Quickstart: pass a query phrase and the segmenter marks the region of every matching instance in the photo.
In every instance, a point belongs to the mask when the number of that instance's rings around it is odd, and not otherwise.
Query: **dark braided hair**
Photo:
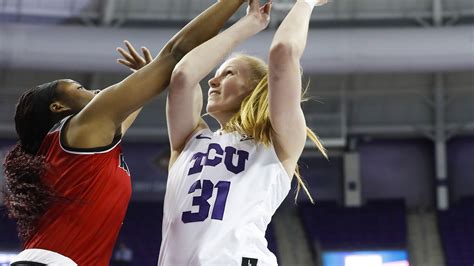
[[[35,230],[35,225],[37,221],[44,213],[47,209],[53,194],[51,190],[41,181],[40,177],[44,172],[46,167],[43,156],[37,156],[26,153],[19,142],[7,155],[4,162],[5,172],[5,180],[4,197],[5,205],[7,209],[9,217],[17,220],[17,227],[20,239],[26,241],[31,237]]]
[[[43,84],[27,91],[21,96],[16,107],[15,118],[15,123],[16,131],[21,142],[21,145],[24,151],[35,156],[44,138],[51,128],[66,115],[51,112],[49,107],[52,102],[59,99],[59,94],[57,89],[59,81],[54,81],[52,82]]]
[[[38,220],[45,213],[54,197],[54,193],[50,187],[42,181],[41,177],[47,169],[44,156],[36,155],[44,138],[51,128],[62,119],[71,113],[68,112],[56,113],[50,111],[50,104],[59,99],[58,86],[59,81],[55,81],[46,83],[26,91],[20,98],[16,107],[15,118],[16,131],[19,138],[19,142],[15,146],[7,155],[4,162],[5,184],[3,191],[5,204],[9,217],[17,220],[17,225],[19,237],[22,241],[27,241],[35,231]]]

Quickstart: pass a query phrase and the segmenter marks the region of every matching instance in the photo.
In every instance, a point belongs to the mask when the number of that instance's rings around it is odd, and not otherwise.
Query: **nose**
[[[219,86],[219,79],[216,77],[212,78],[208,81],[208,83],[211,88],[215,88]]]

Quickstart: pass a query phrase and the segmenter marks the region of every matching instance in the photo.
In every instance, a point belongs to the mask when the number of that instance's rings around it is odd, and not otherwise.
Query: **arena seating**
[[[346,208],[338,205],[334,202],[317,202],[315,206],[310,203],[304,203],[300,204],[300,213],[304,227],[307,232],[309,238],[309,242],[320,247],[324,250],[335,250],[340,249],[349,250],[376,249],[387,249],[406,248],[407,241],[406,236],[407,229],[406,229],[405,206],[403,200],[386,200],[370,202],[362,207],[352,208]]]
[[[455,266],[474,265],[474,197],[472,198],[465,198],[454,204],[446,211],[438,211],[438,223],[441,237],[444,249],[445,257],[447,266]]]

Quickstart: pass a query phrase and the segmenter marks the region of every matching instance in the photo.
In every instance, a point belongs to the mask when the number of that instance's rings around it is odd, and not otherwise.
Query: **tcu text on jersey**
[[[204,166],[210,166],[215,167],[223,162],[227,170],[235,174],[237,174],[245,170],[245,166],[247,159],[248,161],[249,153],[243,150],[238,150],[231,146],[227,146],[223,148],[217,143],[209,143],[208,149],[206,153],[198,152],[193,155],[191,161],[193,166],[188,170],[188,175],[196,174],[201,172]],[[234,158],[237,157],[237,165],[234,164]]]

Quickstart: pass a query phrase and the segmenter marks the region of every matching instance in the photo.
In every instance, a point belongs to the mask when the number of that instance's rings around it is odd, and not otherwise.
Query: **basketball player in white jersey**
[[[223,32],[194,49],[183,58],[173,71],[167,102],[167,116],[171,150],[170,168],[164,205],[163,235],[158,265],[277,265],[276,257],[266,248],[265,232],[273,214],[289,192],[291,180],[296,171],[298,161],[308,136],[325,156],[325,151],[315,134],[307,128],[301,107],[302,89],[300,67],[300,59],[305,47],[310,17],[314,6],[323,4],[328,0],[298,0],[280,26],[275,35],[270,49],[268,66],[260,59],[244,55],[234,56],[224,62],[209,82],[207,113],[217,120],[222,128],[213,133],[201,118],[203,98],[199,82],[241,42],[263,30],[268,25],[271,2],[261,7],[258,0],[250,0],[247,15]],[[297,175],[299,185],[306,189]]]

